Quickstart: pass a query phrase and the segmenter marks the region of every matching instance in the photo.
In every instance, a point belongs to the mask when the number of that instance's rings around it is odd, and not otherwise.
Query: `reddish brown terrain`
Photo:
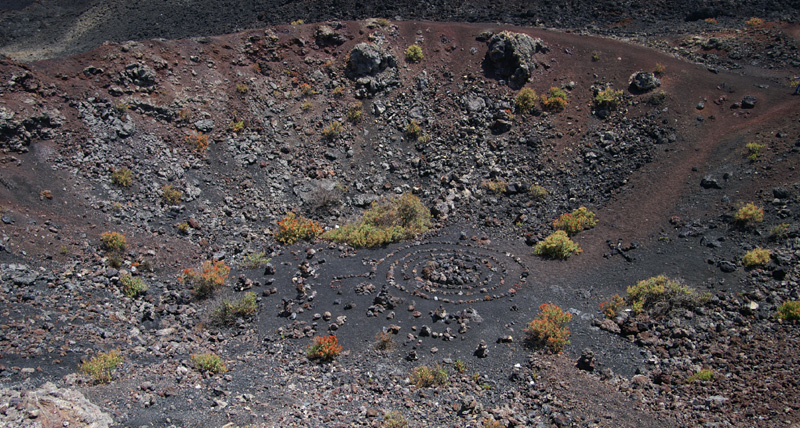
[[[331,426],[390,426],[388,412],[397,411],[412,426],[653,426],[798,426],[800,422],[800,329],[776,314],[781,303],[800,300],[800,181],[800,100],[789,80],[800,71],[796,16],[746,26],[742,18],[719,14],[718,22],[694,20],[668,32],[638,21],[604,19],[599,27],[564,30],[493,24],[368,19],[265,27],[218,35],[108,43],[68,56],[75,47],[47,53],[47,44],[6,31],[0,77],[0,426]],[[374,200],[408,193],[416,195],[433,213],[433,229],[413,239],[368,250],[318,239],[286,245],[276,239],[277,222],[292,211],[335,229],[365,211]],[[706,297],[689,306],[668,302],[637,315],[629,306],[608,320],[599,305],[640,281],[660,274],[678,280]],[[597,214],[598,224],[573,236],[583,252],[561,261],[534,255],[532,247],[553,232],[553,220],[584,205]],[[521,82],[502,76],[488,56],[494,36],[506,32],[540,39],[529,77]],[[546,302],[572,313],[570,342],[560,354],[527,342],[525,328]],[[179,276],[213,258],[233,268],[224,288],[203,300]],[[523,110],[514,102],[521,86],[545,95],[552,86],[568,94],[563,111]],[[79,371],[80,362],[115,349],[125,358],[106,383]],[[258,311],[221,326],[213,314],[225,301],[238,298],[255,291]],[[330,363],[306,358],[313,337],[335,334],[344,351]],[[450,376],[446,384],[419,388],[410,377],[420,365],[443,368]],[[191,356],[208,352],[219,354],[229,371],[217,375],[196,370]],[[593,96],[605,87],[623,91],[616,109],[598,108]],[[116,255],[102,249],[102,232],[124,233],[128,246]],[[764,210],[763,221],[741,224],[733,216],[750,201]],[[126,297],[121,279],[128,274],[150,287],[142,296]],[[768,263],[745,268],[741,258],[753,248],[769,249]],[[658,79],[658,87],[636,89],[630,81],[637,71]],[[112,173],[127,167],[133,173],[128,187],[112,181]],[[406,61],[405,49],[416,42],[424,52],[422,61]],[[210,137],[208,149],[197,151],[189,143],[199,132]],[[388,333],[393,347],[376,350],[377,334]],[[405,130],[413,119],[427,138],[410,137]],[[361,101],[362,121],[349,120],[348,110]],[[165,184],[183,193],[176,201],[165,198]],[[270,259],[269,266],[247,262],[257,252]],[[45,3],[19,4],[30,16]],[[505,192],[491,192],[488,182],[505,183]],[[334,121],[344,125],[334,136],[325,131]],[[376,55],[376,65],[361,57],[365,48]],[[541,185],[548,193],[538,198],[529,189]],[[754,157],[747,143],[762,145]]]

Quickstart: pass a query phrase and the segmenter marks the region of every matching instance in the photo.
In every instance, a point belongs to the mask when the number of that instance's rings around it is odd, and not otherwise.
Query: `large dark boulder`
[[[315,35],[315,40],[318,46],[324,47],[327,46],[337,46],[342,44],[346,41],[345,37],[341,34],[336,32],[334,29],[327,25],[322,25],[317,28]]]
[[[347,73],[350,78],[356,80],[356,97],[361,98],[371,96],[389,87],[399,85],[396,57],[384,51],[376,44],[360,43],[354,47],[350,53],[347,65]]]
[[[654,74],[649,72],[640,71],[630,76],[630,88],[631,92],[636,93],[644,93],[649,91],[661,85],[660,79],[656,78]]]
[[[525,34],[507,32],[506,31],[493,35],[488,42],[488,50],[484,59],[484,70],[488,76],[507,80],[509,86],[516,88],[522,87],[529,79],[533,71],[537,67],[537,62],[533,56],[537,53],[543,53],[549,50],[540,38],[535,39]]]
[[[355,78],[367,76],[373,76],[389,68],[393,68],[398,65],[394,56],[381,50],[377,45],[368,43],[360,43],[354,47],[350,53],[347,68],[349,75]]]

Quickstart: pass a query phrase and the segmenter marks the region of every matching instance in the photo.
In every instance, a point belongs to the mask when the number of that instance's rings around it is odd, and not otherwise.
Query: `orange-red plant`
[[[567,234],[571,236],[585,229],[589,229],[597,224],[597,220],[594,212],[590,211],[585,207],[580,207],[571,213],[563,214],[557,219],[553,221],[554,228],[558,230],[564,230]]]
[[[289,212],[282,220],[278,221],[278,231],[275,238],[282,243],[287,244],[291,244],[301,239],[311,239],[320,234],[323,230],[322,226],[317,222],[297,215],[293,212]]]
[[[611,319],[615,318],[618,313],[625,303],[624,299],[616,293],[612,298],[606,301],[601,302],[599,306],[601,310],[607,318]]]
[[[540,312],[533,321],[530,322],[526,330],[528,340],[535,345],[546,347],[556,353],[560,353],[569,342],[570,330],[565,326],[572,318],[572,314],[564,312],[559,306],[550,303],[540,305]]]
[[[208,136],[200,132],[199,132],[188,135],[185,138],[186,143],[195,151],[201,153],[205,152],[209,145],[209,140]]]
[[[314,338],[314,342],[307,348],[307,355],[309,359],[317,359],[323,361],[330,361],[340,354],[343,348],[338,342],[338,338],[334,335],[328,335],[330,336],[316,337]]]
[[[218,260],[204,261],[199,269],[185,269],[179,279],[182,282],[193,286],[193,291],[198,298],[203,298],[210,297],[216,290],[224,285],[230,272],[230,268],[223,262]]]

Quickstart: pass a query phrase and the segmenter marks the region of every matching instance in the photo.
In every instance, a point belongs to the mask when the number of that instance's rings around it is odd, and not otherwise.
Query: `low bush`
[[[256,312],[258,307],[256,294],[252,292],[247,292],[243,297],[233,302],[228,300],[223,301],[221,305],[216,309],[212,315],[212,319],[215,324],[227,326],[233,325],[237,319],[247,319],[252,317]]]
[[[596,108],[601,109],[614,110],[618,107],[622,100],[623,91],[619,90],[615,90],[610,87],[598,92],[594,97],[593,101]]]
[[[376,336],[375,349],[379,351],[389,351],[395,348],[396,345],[394,339],[394,335],[389,332],[380,331]]]
[[[278,221],[278,230],[275,236],[277,240],[284,244],[292,244],[302,239],[312,239],[319,235],[323,230],[322,226],[317,222],[301,216],[297,216],[294,212],[289,212],[283,219]]]
[[[534,320],[530,322],[525,330],[529,342],[536,346],[545,347],[556,353],[560,353],[569,342],[570,331],[566,325],[572,318],[572,314],[566,313],[559,306],[550,303],[540,305],[540,311]]]
[[[703,369],[688,377],[686,381],[688,383],[700,381],[712,381],[714,378],[714,372],[709,369]]]
[[[774,226],[770,229],[770,238],[774,240],[784,239],[788,236],[789,228],[789,223],[781,223]]]
[[[742,260],[744,267],[750,268],[759,266],[763,266],[770,262],[771,255],[771,251],[767,249],[759,248],[755,248],[744,255]]]
[[[168,204],[175,205],[180,203],[182,199],[183,193],[179,190],[175,189],[172,185],[168,184],[161,187],[163,201]]]
[[[315,337],[312,344],[307,347],[307,357],[312,360],[331,361],[337,357],[341,352],[343,348],[339,345],[337,336],[331,335],[321,337]]]
[[[122,363],[123,359],[119,350],[113,350],[106,353],[100,353],[88,360],[81,363],[79,367],[80,371],[92,377],[95,382],[100,383],[107,383],[111,381],[113,376],[113,372],[118,365]]]
[[[558,230],[562,230],[571,236],[583,230],[596,226],[597,222],[596,216],[594,212],[590,211],[585,207],[581,207],[570,213],[561,215],[559,218],[553,221],[553,227]]]
[[[249,86],[243,83],[239,83],[235,85],[236,92],[241,95],[242,95],[246,94],[249,90]]]
[[[615,318],[624,305],[626,301],[619,294],[615,294],[612,298],[599,304],[600,309],[609,320]]]
[[[446,370],[440,366],[433,367],[433,368],[423,365],[412,370],[410,377],[410,382],[419,388],[426,388],[436,386],[444,386],[448,384],[448,374]]]
[[[209,140],[208,136],[200,132],[196,132],[189,135],[185,137],[186,144],[190,146],[195,152],[203,153],[209,146]]]
[[[746,143],[747,154],[747,158],[752,162],[757,161],[759,156],[765,145],[753,142]]]
[[[507,192],[508,186],[506,182],[502,180],[485,180],[481,182],[481,187],[485,188],[489,191],[495,194],[502,194]]]
[[[417,138],[422,134],[422,130],[418,121],[412,119],[408,124],[406,128],[406,134],[410,137]]]
[[[653,74],[657,76],[661,76],[665,74],[666,70],[666,67],[661,63],[657,63],[653,71]]]
[[[408,428],[409,426],[407,419],[398,411],[394,410],[389,412],[384,415],[384,419],[381,425],[381,428]]]
[[[223,262],[219,260],[213,260],[211,261],[204,261],[199,269],[185,269],[179,279],[183,283],[191,286],[196,297],[201,299],[209,297],[218,289],[224,286],[231,269]]]
[[[114,170],[111,175],[111,179],[112,183],[118,186],[123,187],[129,187],[132,182],[132,171],[129,169],[124,167]]]
[[[191,360],[194,365],[195,369],[201,372],[215,374],[224,373],[228,371],[228,370],[224,362],[219,356],[214,353],[206,353],[202,354],[197,354],[191,355]]]
[[[407,61],[414,62],[418,62],[422,60],[424,56],[422,49],[419,45],[413,44],[408,47],[405,51],[405,56]]]
[[[347,243],[355,247],[374,247],[411,238],[428,230],[431,224],[431,215],[429,209],[423,205],[419,198],[409,192],[399,197],[389,197],[373,203],[370,209],[365,212],[359,220],[347,224],[340,228],[327,231],[321,236],[325,239]]]
[[[753,223],[759,223],[763,221],[764,216],[764,212],[762,208],[752,203],[747,203],[739,208],[734,216],[735,221],[740,224],[745,225]]]
[[[148,289],[148,288],[141,279],[137,277],[133,277],[127,274],[120,275],[119,281],[121,285],[121,290],[123,294],[130,298],[135,298],[145,293]]]
[[[536,184],[532,184],[534,185],[531,185],[529,189],[528,188],[530,194],[535,198],[539,199],[543,199],[547,196],[548,192],[543,186]]]
[[[311,85],[307,83],[302,83],[299,87],[300,90],[302,95],[307,97],[308,96],[316,95],[314,94],[316,93]]]
[[[467,368],[467,364],[464,361],[460,360],[456,360],[453,364],[455,369],[458,373],[462,373],[466,372]]]
[[[106,252],[111,253],[120,253],[126,249],[127,243],[126,237],[122,234],[117,232],[103,232],[100,237],[101,241],[102,247]]]
[[[549,95],[541,97],[541,102],[543,109],[549,111],[554,112],[563,111],[567,104],[567,94],[562,89],[555,87],[551,87],[548,93]]]
[[[330,122],[328,126],[323,129],[322,133],[325,138],[329,140],[333,140],[337,138],[343,132],[343,127],[341,123],[335,120]]]
[[[800,301],[787,301],[778,306],[778,312],[777,316],[779,320],[796,321],[800,321]]]
[[[267,258],[265,252],[261,251],[259,252],[255,252],[245,256],[243,263],[243,267],[250,269],[257,269],[263,267],[271,261],[271,258]]]
[[[527,113],[533,109],[538,99],[538,97],[534,90],[530,88],[524,88],[519,91],[516,97],[515,102],[516,110],[522,113]]]
[[[554,258],[565,259],[573,255],[582,252],[578,244],[571,240],[565,231],[562,230],[558,230],[534,246],[534,254]]]
[[[752,28],[759,27],[763,25],[764,23],[763,19],[755,17],[752,17],[745,21],[745,25]]]
[[[665,314],[676,308],[691,308],[703,303],[708,299],[709,295],[700,295],[693,289],[675,280],[670,279],[662,275],[643,280],[634,285],[627,288],[628,297],[627,301],[635,313],[646,312],[654,316]]]
[[[245,127],[244,121],[242,120],[237,120],[235,119],[230,122],[229,127],[229,128],[232,132],[237,133],[241,132]]]
[[[347,112],[347,117],[350,122],[355,123],[361,122],[363,118],[363,105],[361,101],[358,101],[349,105]]]

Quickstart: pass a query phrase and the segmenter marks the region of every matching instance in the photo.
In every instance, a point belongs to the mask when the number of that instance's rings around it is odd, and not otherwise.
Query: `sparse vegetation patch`
[[[359,220],[347,224],[340,228],[330,230],[322,235],[324,239],[340,242],[345,242],[356,247],[374,247],[404,240],[425,232],[430,228],[431,222],[430,210],[413,194],[408,193],[398,197],[390,197],[374,203],[370,209],[365,212]]]
[[[557,305],[551,303],[543,304],[539,307],[540,311],[534,320],[529,323],[525,331],[527,335],[527,340],[534,345],[548,348],[553,352],[560,353],[569,342],[570,330],[566,325],[572,318],[572,314],[565,312]]]

